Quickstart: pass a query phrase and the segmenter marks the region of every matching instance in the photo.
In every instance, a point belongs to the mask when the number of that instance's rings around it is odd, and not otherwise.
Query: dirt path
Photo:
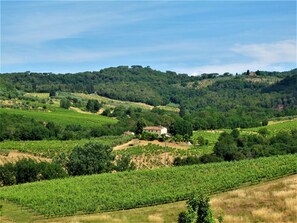
[[[31,154],[19,152],[17,151],[10,151],[8,155],[0,155],[0,165],[2,165],[6,163],[12,162],[13,163],[19,161],[17,160],[26,159],[31,159],[35,160],[39,162],[45,161],[46,162],[51,162],[51,159],[37,156]]]
[[[85,111],[82,110],[76,107],[71,107],[69,108],[79,113],[84,114],[101,114],[103,111],[103,109],[100,109],[97,113],[93,113]]]
[[[144,146],[149,144],[153,144],[163,146],[163,147],[168,146],[168,147],[182,149],[186,150],[191,146],[186,143],[182,143],[164,142],[160,142],[156,140],[152,141],[141,140],[137,139],[133,139],[125,144],[119,145],[113,148],[113,150],[123,150],[133,146]]]

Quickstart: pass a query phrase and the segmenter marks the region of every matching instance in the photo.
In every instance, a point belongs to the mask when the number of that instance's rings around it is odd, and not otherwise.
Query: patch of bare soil
[[[38,162],[43,162],[41,161],[47,162],[51,162],[51,159],[37,156],[31,154],[19,152],[17,151],[11,151],[7,154],[9,155],[0,155],[0,165],[2,165],[6,163],[14,163],[18,161],[18,160],[25,159],[32,159],[37,161]]]
[[[179,143],[169,142],[159,142],[158,140],[150,141],[136,139],[132,139],[132,140],[124,144],[120,145],[117,146],[112,149],[117,150],[122,150],[126,149],[130,147],[137,146],[145,146],[149,144],[153,144],[163,146],[163,147],[167,146],[173,148],[182,149],[186,150],[191,146],[184,142]]]
[[[97,113],[93,113],[85,111],[82,110],[76,107],[71,107],[69,108],[79,113],[84,114],[101,114],[103,111],[103,109],[100,109]]]
[[[136,166],[136,169],[151,169],[164,166],[171,166],[174,160],[174,156],[172,154],[168,153],[163,153],[161,154],[160,154],[152,156],[142,155],[133,157],[132,160]]]

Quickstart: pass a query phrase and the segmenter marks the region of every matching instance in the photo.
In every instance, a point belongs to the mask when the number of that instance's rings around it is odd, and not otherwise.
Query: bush
[[[71,104],[69,100],[65,98],[62,98],[60,101],[60,107],[62,108],[69,109],[69,108]]]
[[[69,174],[74,176],[77,175],[86,175],[106,172],[110,172],[113,168],[112,161],[114,161],[115,156],[112,153],[112,147],[98,143],[93,142],[89,142],[83,146],[76,146],[69,156],[69,160],[67,162],[66,166]]]
[[[121,158],[116,161],[116,163],[115,170],[118,171],[126,171],[135,170],[136,168],[135,164],[132,162],[131,161],[130,157],[128,156],[122,156]]]
[[[186,212],[182,212],[179,214],[178,223],[194,223],[192,222],[201,223],[214,223],[215,221],[214,217],[213,216],[212,211],[209,204],[209,197],[202,194],[199,194],[196,198],[193,194],[187,202],[187,210]],[[222,218],[220,215],[220,222],[222,222]]]

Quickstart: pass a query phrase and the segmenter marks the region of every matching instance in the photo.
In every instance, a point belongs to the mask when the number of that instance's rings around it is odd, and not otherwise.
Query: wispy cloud
[[[242,62],[228,63],[222,63],[222,61],[218,63],[200,66],[196,66],[188,68],[176,68],[177,71],[194,75],[198,75],[204,73],[212,73],[212,72],[221,74],[227,72],[234,73],[241,73],[247,70],[265,70],[272,71],[289,69],[284,65],[287,63],[292,63],[296,65],[297,60],[296,55],[296,41],[292,40],[285,40],[272,43],[252,44],[237,44],[229,49],[230,54],[232,51],[238,55],[237,61],[238,60]]]
[[[231,50],[236,53],[240,55],[252,58],[252,59],[260,62],[261,63],[269,64],[280,63],[285,63],[296,62],[296,40],[284,40],[286,41],[281,41],[273,43],[255,44],[248,44],[246,45],[242,44],[238,44],[234,46]]]

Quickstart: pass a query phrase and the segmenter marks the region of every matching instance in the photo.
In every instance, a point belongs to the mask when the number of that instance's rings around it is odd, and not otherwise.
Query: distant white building
[[[163,134],[167,135],[167,128],[162,126],[146,126],[148,127],[144,127],[143,130],[145,132],[156,134],[158,134],[158,136],[161,136]]]

